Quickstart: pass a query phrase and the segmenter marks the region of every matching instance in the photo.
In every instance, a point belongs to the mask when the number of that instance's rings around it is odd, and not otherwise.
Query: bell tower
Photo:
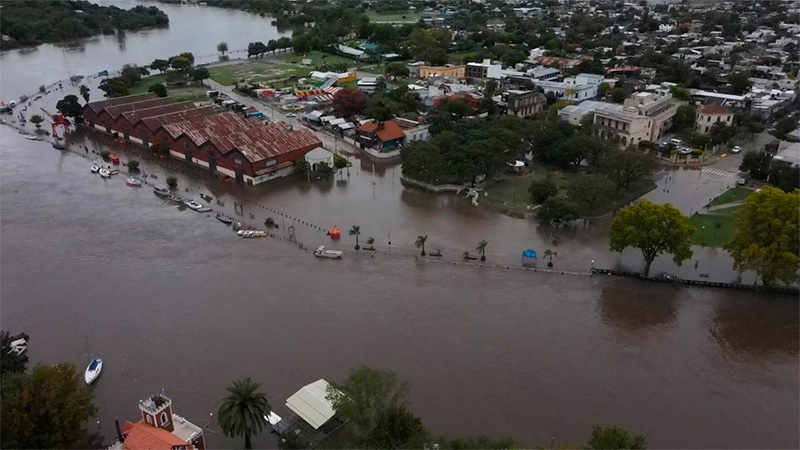
[[[158,394],[144,400],[139,400],[139,408],[142,414],[142,418],[147,424],[164,429],[170,432],[174,432],[173,420],[171,406],[171,399],[162,394]]]

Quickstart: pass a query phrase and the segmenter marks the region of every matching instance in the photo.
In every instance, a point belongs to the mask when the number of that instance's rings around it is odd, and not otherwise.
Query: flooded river
[[[95,389],[100,432],[112,439],[114,418],[136,420],[138,400],[163,389],[173,398],[175,411],[200,425],[210,420],[207,440],[212,448],[242,445],[213,432],[218,426],[211,416],[231,379],[248,376],[263,382],[277,413],[286,414],[285,399],[303,385],[321,378],[340,381],[357,364],[392,370],[411,383],[412,408],[436,434],[509,436],[526,446],[556,442],[584,444],[593,423],[612,423],[646,435],[651,447],[760,448],[798,448],[798,301],[794,297],[656,284],[596,276],[536,273],[516,270],[522,248],[548,249],[552,234],[561,238],[555,269],[585,273],[591,265],[638,270],[642,259],[635,251],[617,255],[607,252],[607,222],[572,230],[553,230],[477,207],[455,196],[435,196],[402,187],[399,166],[352,158],[353,167],[327,182],[286,179],[256,188],[238,188],[186,170],[178,174],[182,196],[210,193],[224,204],[211,206],[233,215],[233,202],[244,204],[242,220],[258,224],[273,216],[283,238],[290,224],[306,248],[322,244],[348,251],[343,261],[315,260],[308,252],[280,239],[242,240],[212,217],[165,204],[146,188],[127,188],[121,175],[106,181],[88,171],[93,153],[109,145],[104,140],[79,140],[71,152],[59,152],[42,142],[26,141],[8,126],[0,128],[0,327],[31,334],[30,361],[86,363],[85,334],[92,352],[107,363]],[[267,19],[232,11],[162,5],[172,19],[170,29],[126,34],[123,44],[110,37],[94,38],[66,56],[73,73],[87,73],[133,61],[140,63],[186,50],[213,58],[216,42],[227,40],[232,49],[278,36]],[[59,47],[43,46],[30,51],[2,53],[2,96],[7,99],[60,77],[64,59]],[[703,270],[724,281],[736,279],[725,251],[694,248],[703,265],[674,268],[668,258],[657,259],[654,269],[693,277]],[[350,237],[332,243],[321,230],[336,224],[344,230],[360,224],[363,238],[374,236],[380,252],[373,257],[354,254]],[[488,262],[501,268],[454,265],[462,251],[472,251],[481,239],[489,241]],[[686,192],[712,195],[725,186],[712,184],[714,173],[678,172],[670,177],[698,180]],[[415,260],[414,238],[427,233],[429,248],[444,248],[444,263]],[[144,171],[158,182],[176,172],[117,148],[123,159],[140,158]],[[274,446],[274,437],[263,435],[253,442],[258,446]],[[190,32],[198,21],[215,33]],[[45,100],[51,108],[60,92]],[[24,62],[45,71],[23,69]],[[667,187],[650,195],[667,195]]]

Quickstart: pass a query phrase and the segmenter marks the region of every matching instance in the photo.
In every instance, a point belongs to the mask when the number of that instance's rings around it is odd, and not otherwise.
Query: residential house
[[[469,80],[497,79],[501,78],[502,64],[492,64],[491,60],[485,58],[481,63],[471,62],[466,64],[464,76]]]
[[[390,120],[382,122],[376,122],[371,120],[359,125],[356,129],[358,139],[362,147],[368,147],[378,149],[391,149],[402,146],[405,143],[406,135],[401,127],[394,120]]]
[[[136,424],[126,420],[124,427],[120,428],[119,422],[115,421],[117,436],[116,442],[110,446],[108,450],[205,450],[203,429],[180,416],[172,412],[172,400],[161,393],[139,401],[139,408],[142,417]]]
[[[734,114],[732,109],[720,104],[711,103],[703,106],[698,110],[696,119],[695,128],[696,131],[703,134],[708,133],[714,124],[721,123],[727,126],[732,126]]]
[[[430,139],[430,134],[427,124],[422,122],[403,118],[395,118],[394,120],[401,128],[406,136],[406,142],[425,141]]]
[[[622,146],[637,145],[642,141],[649,141],[654,142],[663,137],[670,128],[678,106],[672,99],[671,95],[667,93],[658,94],[647,92],[635,93],[621,105],[611,106],[601,106],[597,105],[592,109],[594,114],[594,123],[601,137],[617,140]],[[579,121],[578,111],[569,110],[565,113],[562,108],[561,116],[562,120]]]
[[[557,100],[569,100],[580,101],[596,97],[598,92],[598,89],[604,78],[602,75],[588,74],[580,74],[575,77],[569,77],[560,82],[554,81],[535,81],[534,85],[542,89],[545,94],[553,94]]]

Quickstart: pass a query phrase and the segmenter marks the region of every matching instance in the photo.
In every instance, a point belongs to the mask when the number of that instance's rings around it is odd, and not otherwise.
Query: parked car
[[[297,117],[297,114],[293,113],[287,113],[286,116],[288,118],[293,118]]]
[[[747,184],[747,179],[745,178],[739,178],[737,182],[738,185],[743,186]]]
[[[680,146],[682,145],[682,141],[679,139],[673,138],[669,140],[670,143],[676,146]]]
[[[742,150],[741,146],[733,146],[735,147],[731,148],[730,153],[737,154],[741,152]]]

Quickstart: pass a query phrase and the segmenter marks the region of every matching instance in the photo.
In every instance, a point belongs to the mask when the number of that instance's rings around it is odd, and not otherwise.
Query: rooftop
[[[286,406],[294,412],[314,428],[318,429],[335,415],[335,411],[332,402],[327,399],[327,391],[330,385],[326,380],[321,379],[303,387],[286,400]]]
[[[379,123],[373,121],[369,121],[364,123],[357,128],[357,131],[361,132],[374,133],[380,141],[385,142],[397,139],[401,139],[405,137],[405,134],[397,123],[393,119]]]
[[[714,103],[710,103],[705,105],[701,108],[700,113],[706,115],[728,115],[733,113],[731,109],[723,105],[716,104]]]
[[[128,103],[157,98],[157,95],[153,93],[148,93],[144,94],[139,94],[109,99],[88,103],[87,105],[93,112],[98,113],[104,108],[115,105],[119,105]]]
[[[142,119],[143,122],[147,128],[153,131],[166,124],[189,120],[190,119],[198,117],[203,117],[208,115],[215,114],[213,107],[209,106],[202,107],[157,115],[152,115]]]
[[[165,97],[163,98],[157,98],[109,106],[104,108],[107,113],[115,120],[120,115],[126,112],[149,108],[169,104],[174,102],[173,98]]]
[[[164,104],[162,105],[128,111],[122,114],[122,115],[129,124],[135,124],[145,118],[162,115],[169,113],[194,109],[195,107],[194,102],[185,102]]]
[[[152,426],[141,420],[136,423],[126,422],[124,434],[125,434],[125,439],[121,448],[128,450],[174,450],[176,447],[181,448],[190,448],[188,442],[171,433],[165,429]]]

